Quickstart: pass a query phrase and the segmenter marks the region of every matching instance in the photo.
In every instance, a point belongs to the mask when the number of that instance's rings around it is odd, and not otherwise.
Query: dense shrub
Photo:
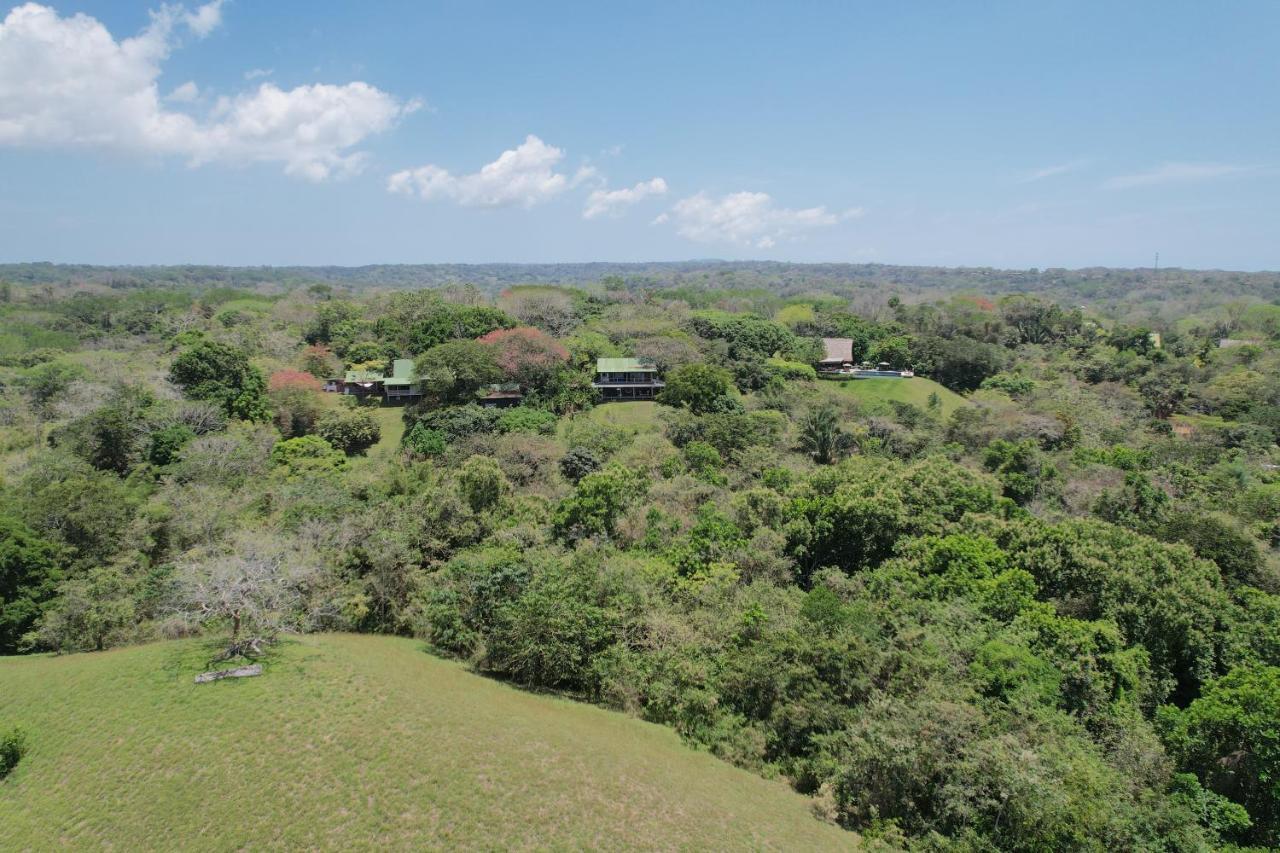
[[[18,764],[26,751],[26,737],[24,732],[20,729],[15,728],[0,734],[0,780],[4,779]]]
[[[349,455],[362,455],[381,439],[381,429],[375,416],[367,409],[331,410],[320,418],[315,428],[316,434],[334,447]]]

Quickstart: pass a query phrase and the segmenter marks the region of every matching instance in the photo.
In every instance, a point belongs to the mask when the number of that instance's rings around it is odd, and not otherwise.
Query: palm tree
[[[852,438],[840,428],[840,421],[836,409],[829,404],[808,411],[800,422],[800,446],[820,464],[832,464],[837,458],[839,454],[848,448]]]

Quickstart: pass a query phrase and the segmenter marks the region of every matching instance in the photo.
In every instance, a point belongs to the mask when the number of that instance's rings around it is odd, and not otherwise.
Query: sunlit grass
[[[657,403],[649,401],[626,401],[599,404],[589,411],[588,416],[601,423],[627,430],[635,434],[658,431],[662,428],[662,423],[658,416],[660,408]]]
[[[466,848],[829,849],[853,846],[857,837],[812,818],[807,801],[778,782],[767,781],[683,746],[671,731],[586,705],[527,693],[471,674],[462,666],[430,657],[411,639],[319,634],[287,644],[267,666],[263,677],[196,686],[191,678],[206,665],[207,647],[191,640],[60,658],[0,658],[0,726],[21,725],[29,734],[29,753],[0,788],[0,824],[6,849],[88,848],[137,849],[391,849]]]
[[[821,380],[817,383],[819,388],[831,393],[848,395],[869,407],[892,401],[906,402],[927,409],[930,394],[936,393],[941,404],[943,416],[949,415],[955,409],[968,404],[964,398],[936,382],[922,376],[906,379],[885,378],[837,381],[831,380]]]

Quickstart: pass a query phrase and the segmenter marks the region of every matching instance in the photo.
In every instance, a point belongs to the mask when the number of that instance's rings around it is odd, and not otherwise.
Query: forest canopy
[[[817,816],[891,845],[927,849],[1268,849],[1280,840],[1280,275],[1169,270],[989,271],[851,265],[706,264],[314,269],[0,267],[0,623],[0,654],[83,652],[192,633],[221,638],[234,659],[293,632],[337,630],[406,635],[495,678],[629,713],[673,729],[688,742],[811,796]],[[854,379],[823,369],[823,338],[847,340],[854,361],[885,365],[886,378]],[[621,403],[604,399],[597,359],[625,386],[653,392]]]

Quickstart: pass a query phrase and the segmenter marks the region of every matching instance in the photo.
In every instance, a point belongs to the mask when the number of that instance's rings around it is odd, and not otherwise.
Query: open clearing
[[[0,728],[19,724],[28,732],[30,752],[0,788],[0,820],[6,849],[84,848],[151,849],[372,848],[849,849],[858,837],[813,818],[807,800],[780,783],[762,779],[684,746],[671,731],[580,703],[522,692],[428,655],[413,640],[375,636],[313,635],[286,644],[267,665],[265,676],[196,686],[192,677],[203,669],[209,647],[191,640],[62,657],[0,658]]]
[[[587,412],[587,416],[600,423],[627,430],[634,434],[659,431],[662,423],[659,418],[659,405],[651,401],[607,402],[596,406]]]
[[[923,408],[927,407],[930,394],[935,392],[940,400],[944,416],[949,416],[952,411],[968,404],[963,397],[932,380],[922,377],[914,377],[907,379],[883,378],[835,381],[831,380],[819,380],[818,385],[833,392],[846,394],[869,406],[894,401],[910,403]]]

